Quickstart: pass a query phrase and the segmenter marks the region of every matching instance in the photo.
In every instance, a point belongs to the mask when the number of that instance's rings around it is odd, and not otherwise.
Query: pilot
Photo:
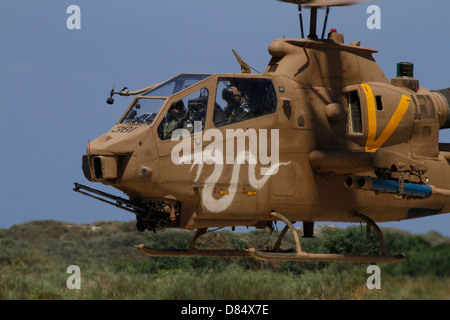
[[[222,98],[228,103],[224,109],[225,114],[229,123],[237,122],[249,119],[253,117],[253,114],[246,99],[241,94],[237,87],[233,86],[229,86],[224,88],[222,92]]]
[[[194,123],[197,121],[202,123],[202,131],[205,126],[206,111],[206,107],[208,96],[200,96],[199,98],[188,101],[188,108],[186,116],[186,120],[184,124],[184,128],[188,130],[191,134],[194,129]]]
[[[170,139],[174,130],[184,127],[183,126],[185,115],[185,109],[184,102],[180,99],[172,104],[170,108],[166,117],[163,129],[163,139]]]

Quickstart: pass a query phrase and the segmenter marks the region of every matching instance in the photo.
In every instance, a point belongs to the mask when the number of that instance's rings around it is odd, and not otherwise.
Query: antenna
[[[233,48],[232,51],[233,52],[241,67],[241,73],[251,73],[251,70],[249,69],[252,69],[259,74],[261,73],[243,61],[242,59]]]

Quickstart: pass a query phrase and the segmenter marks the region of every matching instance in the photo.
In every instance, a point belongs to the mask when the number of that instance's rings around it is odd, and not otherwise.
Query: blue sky
[[[3,123],[0,129],[0,200],[0,229],[32,220],[51,219],[76,223],[89,223],[102,220],[133,220],[132,215],[71,191],[74,182],[87,183],[81,171],[81,155],[85,152],[88,141],[108,131],[121,115],[132,98],[117,98],[113,107],[104,103],[113,84],[119,89],[127,85],[132,91],[163,81],[180,72],[213,73],[239,72],[240,68],[230,49],[235,49],[245,61],[259,71],[264,71],[270,57],[266,48],[273,39],[283,37],[299,37],[297,6],[272,0],[230,0],[226,1],[206,0],[99,1],[75,0],[1,0],[0,5],[0,97]],[[420,85],[431,90],[450,87],[450,43],[448,15],[450,5],[449,1],[386,0],[331,9],[328,27],[343,32],[346,44],[360,39],[361,45],[379,50],[374,56],[389,79],[395,75],[397,61],[410,61],[415,63],[415,75],[420,81]],[[427,218],[382,224],[419,233],[435,230],[450,237],[450,214]],[[381,30],[371,30],[366,27],[367,6],[377,4],[381,10]],[[70,5],[78,5],[81,11],[81,30],[69,30],[65,22],[71,15],[65,12]],[[441,131],[441,141],[450,143],[450,132]],[[117,194],[114,189],[97,185],[102,190]],[[322,22],[324,11],[319,9],[319,26]],[[307,14],[304,23],[308,24]]]

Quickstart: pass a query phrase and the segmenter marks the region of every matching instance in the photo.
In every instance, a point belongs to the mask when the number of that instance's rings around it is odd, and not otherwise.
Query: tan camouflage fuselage
[[[164,211],[171,212],[170,203],[178,203],[177,212],[167,219],[166,227],[189,229],[228,226],[264,226],[271,220],[270,211],[279,212],[292,221],[354,221],[353,212],[361,213],[377,222],[408,219],[450,211],[450,198],[445,191],[450,189],[450,147],[439,143],[439,129],[446,127],[449,107],[445,94],[430,91],[418,86],[418,80],[410,77],[398,77],[389,81],[371,56],[376,50],[360,47],[358,42],[344,46],[340,34],[330,34],[329,40],[277,39],[270,44],[269,51],[272,57],[264,74],[251,74],[247,73],[212,75],[165,98],[163,105],[150,124],[127,123],[120,121],[107,133],[91,142],[83,159],[83,170],[90,181],[104,183],[124,192],[136,203],[146,203],[167,198],[169,205]],[[276,108],[251,119],[218,126],[213,118],[220,94],[218,82],[225,80],[229,83],[250,83],[257,79],[265,79],[273,85]],[[200,91],[207,92],[207,110],[203,128],[199,132],[177,139],[162,139],[158,130],[172,103]],[[377,177],[381,179],[399,182],[399,192],[386,192],[353,185],[350,178]],[[403,183],[409,183],[419,187],[431,185],[433,189],[432,195],[424,197],[403,193]],[[238,141],[245,141],[244,155],[255,158],[254,162],[248,160],[238,161],[239,148]],[[228,156],[236,161],[220,163],[208,160],[208,156]],[[261,140],[268,141],[267,152],[261,157]],[[190,156],[181,146],[182,141],[191,148]],[[276,161],[271,151],[277,152]]]

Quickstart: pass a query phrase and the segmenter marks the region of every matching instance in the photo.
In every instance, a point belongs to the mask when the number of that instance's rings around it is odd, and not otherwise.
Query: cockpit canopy
[[[137,97],[131,107],[125,114],[119,122],[122,123],[151,124],[158,112],[164,104],[167,98],[211,76],[211,74],[180,74],[145,92]]]
[[[172,138],[172,134],[179,135],[187,135],[204,130],[207,125],[207,114],[212,114],[209,126],[217,128],[275,113],[277,104],[277,97],[274,85],[271,78],[259,75],[228,74],[223,75],[201,74],[180,74],[167,81],[141,92],[133,101],[120,121],[121,124],[151,125],[158,116],[157,134],[161,140],[168,140]]]

